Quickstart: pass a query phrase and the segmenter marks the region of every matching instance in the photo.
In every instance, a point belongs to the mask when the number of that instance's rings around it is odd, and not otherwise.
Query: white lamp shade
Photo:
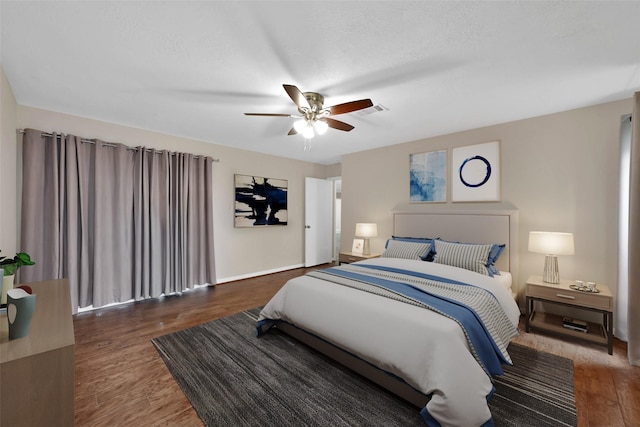
[[[326,121],[322,120],[318,120],[314,122],[314,127],[318,135],[323,135],[328,129],[328,125]]]
[[[550,232],[530,231],[529,238],[528,251],[538,253],[549,255],[574,255],[574,239],[572,233],[554,232]]]
[[[355,233],[357,237],[369,238],[370,237],[377,237],[377,224],[373,223],[356,223],[356,229]]]
[[[313,128],[311,124],[309,124],[304,130],[302,133],[303,137],[307,139],[312,139],[315,135]]]
[[[303,119],[302,119],[295,121],[293,126],[296,131],[297,132],[301,134],[306,130],[307,126],[307,121]]]

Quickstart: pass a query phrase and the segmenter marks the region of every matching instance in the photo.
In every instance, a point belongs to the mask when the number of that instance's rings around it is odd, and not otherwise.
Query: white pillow
[[[395,240],[389,240],[387,247],[381,256],[381,257],[394,258],[411,259],[422,260],[430,250],[432,244],[426,243],[418,243]]]
[[[512,285],[512,276],[510,272],[502,271],[501,270],[499,275],[494,274],[493,278],[502,285],[505,289],[510,290]]]

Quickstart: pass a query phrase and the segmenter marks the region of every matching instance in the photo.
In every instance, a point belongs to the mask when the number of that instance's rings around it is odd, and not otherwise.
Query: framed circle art
[[[452,150],[452,202],[471,202],[500,201],[500,153],[499,140],[486,143],[454,148]]]

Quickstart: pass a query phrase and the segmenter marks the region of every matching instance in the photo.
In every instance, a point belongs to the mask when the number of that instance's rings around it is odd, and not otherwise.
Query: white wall
[[[519,211],[520,226],[519,237],[519,277],[515,278],[516,285],[523,285],[530,274],[542,274],[544,256],[527,252],[528,233],[533,230],[574,232],[576,255],[559,257],[560,278],[594,281],[607,284],[615,293],[617,260],[617,218],[620,116],[630,113],[632,106],[631,99],[508,123],[347,155],[342,158],[342,246],[350,247],[357,222],[377,222],[379,237],[372,240],[372,251],[382,252],[385,240],[392,234],[392,209],[397,205],[409,203],[409,154],[448,148],[449,163],[451,148],[499,140],[501,145],[502,201],[514,205]],[[447,202],[450,209],[460,208],[462,204]]]
[[[6,77],[2,71],[2,115],[1,130],[2,140],[0,182],[1,199],[3,203],[0,213],[3,226],[0,243],[3,253],[14,253],[18,245],[19,209],[10,202],[20,198],[16,185],[21,174],[19,163],[21,141],[17,137],[16,129],[33,128],[47,132],[59,132],[135,146],[140,145],[156,148],[205,155],[221,159],[214,166],[214,221],[217,279],[218,283],[302,266],[304,261],[304,177],[327,178],[327,172],[331,167],[231,148],[80,117],[25,106],[17,105]],[[256,228],[234,228],[234,177],[235,173],[284,179],[288,180],[288,225],[280,227]]]

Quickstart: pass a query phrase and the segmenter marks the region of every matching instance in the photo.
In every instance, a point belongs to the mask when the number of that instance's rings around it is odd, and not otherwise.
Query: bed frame
[[[500,271],[509,271],[517,284],[518,274],[518,211],[514,209],[495,209],[455,210],[439,208],[432,208],[427,211],[419,205],[410,205],[403,207],[393,210],[393,235],[401,237],[415,237],[440,238],[444,240],[474,243],[491,243],[506,244],[505,250],[495,265]]]
[[[431,207],[427,210],[423,205],[411,205],[393,210],[393,236],[439,238],[446,240],[474,243],[506,243],[505,250],[498,261],[497,266],[501,271],[510,271],[514,280],[514,287],[517,282],[518,224],[518,211],[514,209],[496,209],[452,210]],[[410,386],[400,379],[321,339],[316,336],[282,321],[275,326],[278,329],[361,375],[419,408],[425,407],[430,398]]]

